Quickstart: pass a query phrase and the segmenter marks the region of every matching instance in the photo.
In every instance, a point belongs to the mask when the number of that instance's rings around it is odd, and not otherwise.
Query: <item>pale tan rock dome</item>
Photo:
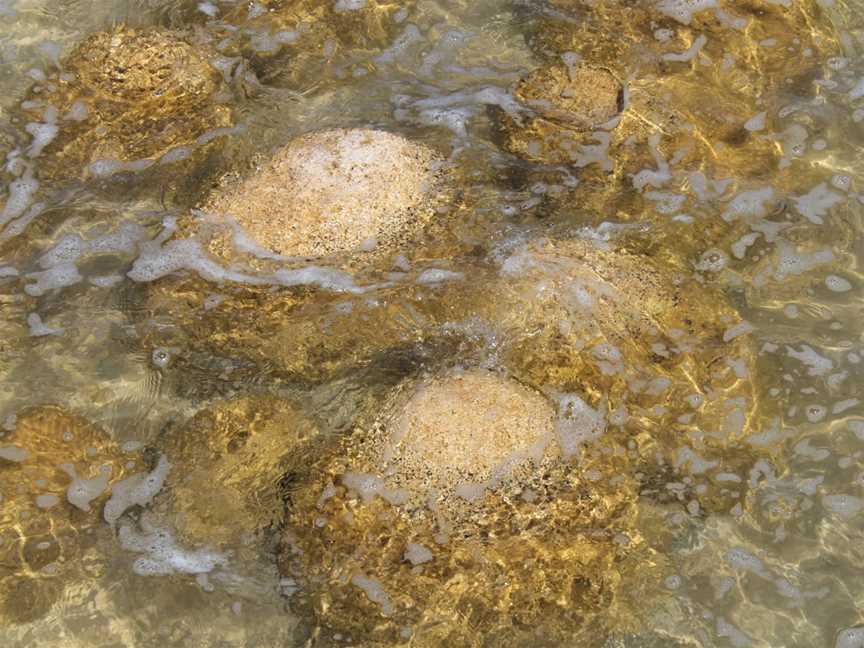
[[[385,131],[362,129],[335,129],[311,133],[297,138],[276,153],[266,166],[233,187],[227,187],[212,199],[204,210],[234,218],[259,244],[285,256],[318,257],[389,245],[417,233],[435,212],[435,198],[440,182],[440,158],[430,148]]]
[[[415,493],[436,493],[442,495],[458,491],[466,500],[480,495],[484,487],[494,487],[513,476],[515,472],[532,464],[539,464],[555,442],[554,427],[555,411],[550,402],[539,393],[509,378],[480,369],[426,379],[418,385],[411,397],[389,425],[382,458],[393,473],[393,484]]]

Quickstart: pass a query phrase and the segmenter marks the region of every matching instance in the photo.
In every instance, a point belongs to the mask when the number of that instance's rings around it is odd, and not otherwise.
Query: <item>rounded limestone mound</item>
[[[419,233],[435,214],[442,184],[441,159],[432,149],[390,132],[365,129],[335,129],[302,135],[279,150],[265,166],[239,183],[222,186],[204,207],[205,211],[232,218],[261,246],[284,257],[323,257],[391,247]]]
[[[0,589],[8,593],[0,598],[0,616],[8,623],[32,622],[48,611],[63,591],[64,584],[75,578],[78,560],[95,541],[92,531],[102,524],[101,509],[115,483],[134,465],[103,431],[82,418],[55,406],[42,406],[21,411],[5,425],[8,432],[0,440],[0,491],[4,495],[0,505],[0,555],[4,568],[0,576]]]
[[[580,392],[595,402],[605,400],[608,411],[622,413],[621,425],[630,425],[652,445],[659,443],[670,455],[679,448],[682,431],[700,427],[704,433],[696,440],[700,452],[718,451],[739,443],[758,429],[756,412],[760,399],[755,386],[756,352],[749,334],[752,330],[721,291],[700,281],[689,269],[587,238],[534,240],[500,255],[501,282],[507,282],[497,292],[489,320],[501,322],[501,337],[509,341],[501,350],[503,359],[520,380],[560,392]]]
[[[287,401],[267,396],[246,396],[220,402],[199,412],[183,425],[165,432],[157,444],[172,462],[184,468],[169,474],[164,491],[157,500],[157,506],[165,509],[180,540],[189,545],[236,549],[254,537],[278,527],[282,520],[285,503],[282,499],[284,493],[280,483],[290,459],[295,462],[298,447],[312,440],[316,432],[314,425]]]
[[[613,121],[622,112],[624,92],[622,83],[607,69],[593,65],[557,63],[535,69],[520,80],[514,88],[514,96],[529,111],[528,115],[515,117],[500,109],[493,110],[504,148],[515,155],[530,160],[556,164],[569,163],[578,158],[578,149],[591,140],[590,130],[599,129],[608,130],[616,125]]]
[[[58,180],[85,176],[106,177],[124,171],[135,171],[190,158],[232,123],[230,109],[220,102],[220,93],[224,91],[222,76],[209,62],[207,48],[187,42],[181,34],[160,28],[136,29],[120,26],[109,31],[95,33],[85,39],[60,62],[60,71],[33,86],[21,105],[22,121],[28,121],[27,129],[34,137],[25,154],[36,161],[37,177]]]
[[[497,486],[531,463],[540,464],[554,440],[554,409],[544,396],[512,380],[481,369],[423,381],[390,425],[382,455],[396,488],[404,488],[413,499],[435,497],[448,499],[456,495],[476,500],[487,486]]]
[[[293,611],[312,620],[316,632],[329,639],[339,634],[376,645],[476,645],[479,636],[498,645],[526,645],[530,640],[551,643],[605,632],[599,613],[615,605],[622,626],[632,621],[630,593],[639,589],[634,570],[650,553],[635,528],[635,483],[627,474],[627,456],[603,450],[597,420],[587,416],[567,428],[579,427],[599,445],[568,456],[560,442],[560,418],[550,399],[510,378],[484,369],[465,369],[409,379],[397,386],[369,426],[362,425],[292,472],[292,491],[280,557],[280,571],[300,586],[290,601]]]

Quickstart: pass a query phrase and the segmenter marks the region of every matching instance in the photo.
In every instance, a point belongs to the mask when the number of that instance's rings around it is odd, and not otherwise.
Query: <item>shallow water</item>
[[[291,518],[291,497],[280,498],[291,447],[284,430],[306,420],[322,439],[340,439],[377,412],[394,384],[427,370],[476,365],[507,370],[563,404],[572,390],[595,404],[634,398],[627,423],[609,409],[607,432],[573,466],[586,472],[595,455],[624,457],[625,477],[597,468],[612,500],[618,478],[638,482],[622,543],[639,546],[613,569],[618,589],[584,608],[593,635],[579,634],[578,646],[864,646],[864,575],[859,537],[864,523],[864,432],[861,232],[864,213],[864,7],[855,0],[777,0],[751,3],[429,0],[386,14],[392,24],[383,42],[318,43],[308,56],[271,57],[277,30],[246,17],[256,4],[223,0],[205,2],[0,0],[0,212],[0,420],[7,435],[18,434],[32,407],[53,404],[90,422],[113,444],[112,502],[118,477],[150,473],[153,491],[111,515],[108,486],[99,489],[99,509],[84,516],[65,500],[54,505],[47,531],[41,526],[40,481],[15,478],[17,441],[0,447],[0,644],[10,646],[198,646],[387,645],[369,624],[368,636],[339,629],[322,604],[297,603],[298,584],[278,559]],[[318,259],[319,272],[244,301],[236,277],[270,277],[257,260],[240,257],[226,272],[203,271],[201,259],[167,260],[160,247],[222,174],[258,165],[273,149],[310,130],[359,126],[396,131],[441,151],[458,182],[458,206],[432,238],[370,266]],[[208,124],[216,145],[194,163],[90,167],[91,174],[64,180],[51,175],[51,144],[32,146],[39,129],[20,115],[28,87],[49,85],[68,53],[88,34],[122,23],[177,29],[219,63],[232,125]],[[569,367],[537,321],[560,312],[547,303],[576,276],[570,265],[523,246],[576,233],[603,246],[621,239],[629,251],[699,283],[705,293],[681,304],[682,318],[725,312],[718,293],[731,303],[719,363],[738,379],[708,394],[718,407],[650,386],[566,378]],[[612,68],[630,91],[613,146],[598,144],[566,165],[521,159],[502,150],[497,120],[513,108],[515,82],[543,62],[577,54]],[[466,614],[462,632],[437,645],[574,645],[558,635],[559,617],[535,615],[519,635],[495,634]],[[436,646],[434,631],[419,624],[397,632],[395,644]],[[545,586],[526,569],[491,596]],[[386,622],[390,600],[369,594],[373,606],[356,612]],[[43,462],[52,468],[72,459],[48,449]],[[627,300],[630,310],[650,310],[650,295]],[[496,293],[525,307],[496,311]],[[292,402],[288,411],[253,400],[272,397]],[[694,390],[705,358],[694,348]],[[557,52],[559,33],[577,35]],[[256,442],[238,450],[252,429]],[[570,332],[552,320],[563,341]]]

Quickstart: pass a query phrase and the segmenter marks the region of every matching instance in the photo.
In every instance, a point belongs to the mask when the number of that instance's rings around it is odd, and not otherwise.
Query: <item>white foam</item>
[[[841,293],[850,291],[852,288],[852,284],[844,278],[833,274],[827,276],[824,281],[826,287],[833,292]]]
[[[40,296],[51,290],[70,286],[80,282],[83,278],[80,274],[75,263],[61,263],[44,271],[28,273],[25,278],[34,280],[34,283],[26,284],[24,289],[27,294],[33,296]]]
[[[696,453],[692,448],[686,447],[681,447],[678,451],[675,463],[676,468],[687,466],[691,474],[702,474],[718,466],[720,462],[707,460]]]
[[[335,12],[342,12],[357,11],[363,9],[367,4],[368,0],[336,0],[334,7]]]
[[[659,151],[660,134],[655,133],[649,137],[648,145],[657,166],[656,170],[648,169],[644,169],[635,174],[632,179],[633,185],[637,190],[642,191],[647,185],[656,188],[660,188],[673,179],[672,178],[669,165]]]
[[[432,561],[434,557],[432,552],[426,547],[420,544],[414,543],[408,543],[404,555],[404,559],[408,561],[415,566]]]
[[[736,338],[753,332],[755,329],[753,325],[746,321],[741,321],[741,322],[728,328],[723,335],[723,341],[727,343]]]
[[[688,62],[694,59],[705,45],[707,44],[708,40],[704,35],[699,35],[693,42],[691,46],[686,51],[679,53],[667,53],[662,56],[663,60],[674,62]]]
[[[762,234],[758,232],[752,232],[741,236],[737,241],[732,244],[730,248],[736,259],[743,259],[746,255],[746,250],[754,244]]]
[[[198,2],[197,8],[200,12],[206,15],[211,18],[217,16],[219,12],[219,7],[208,1]]]
[[[824,218],[832,207],[844,200],[844,196],[829,189],[827,184],[823,182],[815,186],[811,191],[804,195],[794,197],[793,200],[797,210],[811,222],[815,224],[823,224]]]
[[[744,125],[745,129],[751,132],[757,132],[765,129],[767,112],[763,111],[750,118]]]
[[[29,451],[27,449],[12,445],[0,447],[0,459],[17,463],[19,463],[27,459],[29,455]]]
[[[404,29],[402,33],[394,40],[391,46],[373,59],[377,63],[392,63],[403,57],[414,44],[424,42],[424,39],[419,29],[416,25],[409,23]]]
[[[855,516],[864,509],[864,499],[854,496],[846,494],[835,494],[831,495],[826,495],[822,497],[822,504],[826,509],[844,519],[849,519]]]
[[[692,22],[694,14],[698,13],[705,10],[718,7],[717,0],[660,0],[657,5],[658,11],[683,24],[688,25]]]
[[[85,121],[89,116],[89,111],[85,103],[80,100],[76,100],[72,105],[64,118],[74,121],[79,122]]]
[[[122,523],[118,531],[118,536],[122,548],[128,551],[145,554],[133,562],[133,571],[142,576],[162,576],[179,573],[194,575],[208,574],[218,567],[228,565],[227,555],[208,549],[187,550],[177,544],[169,530],[154,526],[146,516],[142,516],[140,531],[134,528],[131,522]]]
[[[51,508],[55,506],[60,503],[60,498],[53,494],[39,494],[35,499],[36,506],[42,509],[47,509]]]
[[[272,279],[273,283],[283,286],[289,287],[303,285],[313,285],[326,290],[341,292],[359,293],[365,291],[356,285],[350,275],[344,272],[333,269],[314,266],[310,266],[299,269],[290,270],[286,269],[279,270],[274,273]]]
[[[200,243],[193,239],[182,239],[170,241],[162,245],[164,236],[160,235],[157,239],[142,243],[139,247],[139,254],[126,276],[134,281],[143,283],[151,282],[183,270],[194,271],[207,281],[220,283],[225,281],[259,286],[268,285],[291,287],[303,285],[312,285],[328,290],[357,293],[365,291],[356,285],[350,275],[338,270],[313,266],[297,269],[282,269],[269,276],[258,276],[227,269],[208,257]]]
[[[105,492],[108,486],[111,470],[110,464],[100,467],[99,473],[96,477],[89,479],[78,478],[74,465],[68,463],[60,465],[60,469],[67,473],[71,480],[66,492],[67,501],[74,506],[84,511],[89,511],[91,502]]]
[[[464,274],[460,272],[456,272],[440,269],[426,269],[416,279],[417,283],[425,285],[436,284],[448,281],[460,280],[464,278]]]
[[[30,335],[35,337],[39,337],[53,335],[61,335],[65,332],[63,328],[53,328],[45,324],[38,313],[32,312],[27,317],[27,322],[29,327]]]
[[[40,156],[44,148],[55,139],[59,131],[59,127],[53,123],[29,123],[25,126],[25,130],[34,138],[27,150],[27,155],[32,158]]]
[[[798,252],[792,245],[785,241],[779,240],[777,245],[778,257],[774,274],[774,278],[781,281],[790,275],[799,275],[821,266],[832,263],[835,259],[832,249],[826,248],[809,253]]]
[[[575,394],[556,394],[555,399],[558,404],[558,415],[555,425],[555,429],[560,450],[564,458],[570,458],[576,455],[581,445],[599,437],[605,429],[605,418],[601,412],[590,407],[582,398]]]
[[[389,616],[393,614],[395,610],[389,596],[381,584],[377,579],[360,574],[355,574],[351,579],[352,584],[363,590],[369,600],[379,605],[384,616]]]
[[[838,633],[835,643],[835,648],[864,648],[864,627],[850,627],[852,628],[847,628]]]
[[[823,356],[818,353],[808,345],[801,345],[801,349],[799,352],[790,346],[786,347],[788,356],[800,361],[808,367],[808,375],[813,376],[824,376],[831,372],[834,366],[833,361],[829,358]]]
[[[348,472],[342,476],[341,481],[344,486],[350,490],[354,491],[360,495],[364,502],[370,502],[376,495],[394,505],[400,505],[406,502],[408,497],[406,492],[398,489],[387,489],[383,480],[378,476],[368,473],[362,473]]]
[[[728,204],[721,217],[728,222],[732,222],[739,219],[745,220],[745,222],[764,217],[768,212],[769,207],[775,199],[775,190],[769,186],[738,193]]]
[[[112,495],[104,507],[103,516],[106,522],[114,526],[125,511],[135,505],[142,506],[147,505],[163,486],[172,465],[163,454],[159,459],[155,468],[149,473],[141,473],[133,475],[112,485]]]
[[[22,215],[32,203],[33,196],[39,187],[39,183],[32,177],[32,173],[28,170],[23,176],[11,182],[8,189],[8,195],[6,203],[0,215],[0,226],[3,226],[10,221]]]

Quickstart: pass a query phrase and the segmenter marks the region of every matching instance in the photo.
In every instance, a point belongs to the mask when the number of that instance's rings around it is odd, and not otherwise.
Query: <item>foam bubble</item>
[[[142,517],[141,530],[136,529],[128,522],[120,525],[118,536],[121,546],[125,550],[145,554],[134,561],[132,570],[137,574],[143,576],[161,576],[179,573],[195,575],[208,574],[218,567],[227,565],[227,555],[208,549],[187,550],[178,545],[169,530],[155,527],[146,517]]]
[[[17,446],[13,446],[8,446],[0,447],[0,458],[12,462],[19,463],[27,459],[29,455],[29,450]]]
[[[0,215],[0,226],[4,225],[10,221],[21,216],[32,203],[33,196],[39,187],[39,183],[32,177],[32,173],[28,170],[23,176],[11,182],[8,189],[9,193],[6,203]]]
[[[80,282],[83,278],[78,271],[77,266],[73,263],[61,263],[44,271],[29,273],[25,275],[27,279],[35,280],[35,282],[25,285],[24,289],[27,294],[33,296],[40,296],[51,290],[70,286]]]
[[[768,212],[768,208],[775,198],[774,188],[769,187],[755,189],[741,192],[730,201],[722,214],[724,221],[731,222],[740,219],[748,221],[764,217]]]
[[[89,511],[91,502],[107,490],[111,471],[110,465],[101,466],[98,476],[90,479],[83,479],[77,476],[74,465],[66,463],[59,468],[68,474],[72,480],[67,488],[66,497],[69,503],[83,511]]]
[[[147,505],[163,486],[172,465],[163,454],[151,473],[140,473],[115,483],[112,487],[112,495],[104,507],[103,516],[106,522],[114,526],[125,511],[135,505],[142,506]]]
[[[811,191],[806,194],[794,197],[793,200],[797,210],[801,214],[811,222],[815,224],[823,224],[824,218],[828,213],[831,208],[844,200],[843,196],[829,189],[827,184],[823,182],[814,187]]]
[[[66,119],[78,122],[81,122],[85,120],[89,117],[89,112],[85,103],[80,100],[76,100],[72,105],[65,116]]]
[[[691,46],[686,51],[679,53],[668,53],[663,55],[662,58],[667,61],[676,62],[688,62],[694,59],[705,45],[707,44],[708,40],[704,35],[699,35],[693,42]]]
[[[864,648],[864,627],[853,627],[842,630],[837,636],[835,643],[835,648]]]
[[[757,114],[744,123],[744,128],[748,131],[753,132],[757,132],[765,129],[766,125],[766,119],[767,113],[764,111]]]
[[[59,132],[59,128],[56,124],[50,123],[28,123],[25,127],[26,131],[33,136],[33,140],[27,150],[27,155],[32,158],[38,157],[42,152],[45,147],[53,141]]]
[[[417,283],[425,285],[436,284],[448,281],[460,280],[464,278],[463,273],[444,270],[442,269],[426,269],[416,279]]]
[[[60,503],[60,498],[53,494],[40,494],[35,499],[36,506],[42,509],[47,509],[51,508],[55,506]]]
[[[694,14],[698,13],[705,10],[719,7],[716,0],[661,0],[657,5],[658,11],[683,24],[688,25],[692,22]]]
[[[555,424],[555,429],[559,446],[564,457],[569,458],[574,457],[582,444],[598,438],[603,432],[605,428],[605,418],[601,412],[590,407],[582,398],[575,394],[558,394],[554,397],[558,404],[558,417]]]
[[[392,615],[395,610],[389,596],[378,579],[359,574],[355,574],[351,579],[351,583],[363,590],[369,600],[377,604],[381,607],[382,613],[386,616]]]
[[[29,314],[27,317],[27,321],[31,336],[38,337],[53,335],[61,335],[65,332],[63,328],[53,328],[45,324],[42,320],[39,314],[34,312]]]
[[[728,342],[740,336],[748,334],[754,331],[755,327],[747,321],[741,321],[741,322],[728,328],[723,335],[723,341]]]
[[[404,555],[404,559],[408,561],[415,566],[432,561],[434,557],[431,551],[426,547],[420,544],[414,543],[408,543]]]
[[[837,515],[843,519],[849,519],[855,516],[864,509],[864,499],[854,496],[846,494],[834,494],[832,495],[826,495],[822,497],[822,505],[829,511]]]
[[[361,10],[367,5],[367,0],[336,0],[334,6],[335,12],[345,12]]]

